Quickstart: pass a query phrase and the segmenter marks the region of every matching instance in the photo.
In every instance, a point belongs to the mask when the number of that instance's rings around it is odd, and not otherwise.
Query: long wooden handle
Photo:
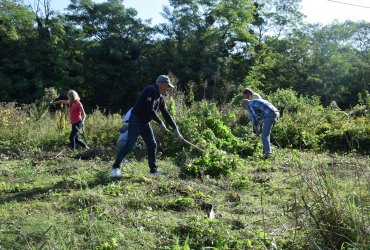
[[[186,144],[193,147],[199,151],[199,152],[204,153],[205,153],[205,151],[199,147],[183,138],[180,140],[182,141]],[[167,128],[166,131],[172,134],[173,134],[172,131],[168,130]]]
[[[183,138],[182,141],[198,150],[199,152],[204,153],[205,153],[205,151],[194,144],[190,142]]]

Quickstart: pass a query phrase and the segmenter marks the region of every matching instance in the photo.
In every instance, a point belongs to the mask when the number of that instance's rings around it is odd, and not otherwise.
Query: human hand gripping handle
[[[160,128],[166,131],[169,131],[164,123],[163,122],[160,124]]]
[[[184,139],[180,132],[179,131],[178,127],[177,129],[176,127],[173,131],[173,132],[177,139],[182,140]]]
[[[262,132],[262,130],[263,120],[256,120],[253,124],[253,131],[256,135],[260,135]]]
[[[176,129],[173,129],[173,133],[176,137],[176,138],[180,140],[186,144],[191,146],[197,149],[199,152],[204,153],[205,153],[205,151],[197,146],[193,144],[185,139],[183,137],[179,131],[178,128],[174,128]],[[168,130],[166,129],[166,131],[170,131]]]
[[[55,103],[53,102],[46,102],[46,106],[53,107],[55,107]]]
[[[254,121],[253,124],[253,131],[255,135],[259,135],[259,132],[258,125],[257,121]]]

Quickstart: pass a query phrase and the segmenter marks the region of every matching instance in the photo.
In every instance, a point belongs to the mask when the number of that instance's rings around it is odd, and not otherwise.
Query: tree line
[[[289,88],[304,96],[319,96],[324,106],[334,101],[342,108],[348,108],[357,104],[359,100],[370,88],[370,22],[334,22],[329,25],[307,24],[300,10],[302,2],[295,0],[170,0],[168,6],[164,6],[162,12],[165,22],[153,26],[150,21],[140,19],[135,9],[126,7],[123,0],[110,0],[97,4],[90,0],[71,0],[67,9],[61,13],[50,8],[50,0],[36,0],[30,5],[19,0],[0,0],[0,102],[29,103],[41,98],[45,88],[54,87],[63,93],[72,88],[80,93],[87,107],[99,107],[114,112],[130,107],[143,87],[154,80],[158,74],[170,74],[177,84],[177,88],[186,94],[190,93],[195,100],[210,99],[221,103],[227,102],[246,85],[267,94]]]

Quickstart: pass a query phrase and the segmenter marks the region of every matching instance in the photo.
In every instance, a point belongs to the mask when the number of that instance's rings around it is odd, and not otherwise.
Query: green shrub
[[[224,115],[220,111],[214,103],[204,101],[195,103],[187,109],[182,106],[182,114],[179,115],[176,122],[183,137],[204,149],[213,150],[222,150],[228,153],[234,154],[237,156],[245,157],[253,155],[256,148],[256,144],[248,140],[242,139],[235,136],[230,129],[230,125],[225,122],[229,120],[230,124],[234,124],[237,119],[236,114],[231,111]],[[161,130],[155,125],[154,127],[157,138],[159,149],[165,156],[172,156],[182,151],[186,144],[182,143],[175,139],[173,135],[169,135]],[[193,149],[192,151],[194,156],[199,153]]]
[[[351,118],[347,113],[335,108],[330,107],[326,108],[319,104],[317,98],[299,98],[299,109],[294,111],[286,112],[284,114],[275,126],[272,133],[272,143],[276,142],[282,147],[286,147],[311,150],[350,151],[354,150],[365,153],[368,152],[369,144],[369,124],[366,117],[355,118]]]
[[[354,151],[364,153],[369,152],[370,116],[365,114],[360,116],[351,116],[337,108],[323,107],[317,98],[298,97],[293,90],[279,90],[270,96],[271,102],[285,112],[272,130],[271,142],[284,148],[294,148],[306,150]],[[211,152],[221,150],[227,153],[243,158],[254,155],[260,148],[260,138],[253,137],[251,124],[246,126],[247,112],[238,107],[227,105],[220,107],[215,103],[207,101],[192,102],[190,106],[185,105],[184,96],[180,91],[170,97],[168,104],[171,113],[176,114],[174,118],[184,138],[202,148]],[[60,110],[58,114],[45,113],[40,101],[38,106],[34,104],[20,106],[15,103],[1,103],[0,108],[0,144],[2,153],[15,155],[26,154],[35,151],[60,151],[60,148],[68,144],[68,136],[70,132],[70,125],[65,126],[66,109]],[[121,116],[117,114],[106,114],[102,111],[96,110],[88,115],[85,123],[87,142],[90,147],[103,147],[111,151],[108,155],[115,155],[118,130],[121,125]],[[198,151],[175,139],[174,136],[165,132],[152,122],[157,141],[159,155],[168,156],[185,155],[181,152],[187,151],[186,156],[181,158],[190,158],[198,155]],[[368,97],[363,97],[361,102],[361,106],[368,107]],[[138,150],[135,154],[138,158],[146,155],[145,150]],[[51,89],[45,92],[45,98],[50,98],[55,94]],[[200,172],[195,168],[200,167],[200,163],[190,169],[196,173]],[[204,166],[209,166],[208,161]],[[224,172],[217,169],[219,173]]]
[[[87,116],[87,121],[85,126],[87,135],[88,142],[94,145],[97,145],[105,147],[114,147],[115,149],[117,139],[119,135],[118,131],[122,124],[121,120],[121,116],[117,114],[112,114],[104,115],[100,110],[96,110]]]
[[[328,131],[322,136],[322,140],[324,148],[329,149],[332,151],[353,151],[355,150],[362,153],[368,153],[370,149],[370,125],[365,124],[354,127],[347,127],[337,130],[332,130]]]
[[[213,151],[212,154],[208,152],[201,156],[202,157],[195,158],[195,160],[184,167],[183,171],[188,175],[193,176],[199,176],[208,175],[214,177],[227,176],[231,171],[236,169],[237,167],[241,166],[242,163],[240,159],[234,155],[228,155],[219,151]]]
[[[301,107],[302,105],[302,101],[298,98],[297,94],[294,90],[288,89],[279,89],[273,93],[269,96],[269,101],[283,114],[286,112],[294,112],[298,111]]]
[[[195,208],[196,206],[196,204],[193,198],[189,197],[179,197],[173,201],[172,200],[168,206],[171,209],[178,211],[183,211]]]

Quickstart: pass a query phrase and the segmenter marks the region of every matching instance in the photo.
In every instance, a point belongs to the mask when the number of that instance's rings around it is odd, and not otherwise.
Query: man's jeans
[[[264,120],[262,130],[262,135],[263,151],[264,155],[268,155],[272,153],[272,151],[270,141],[270,137],[273,126],[278,119],[279,117],[279,113],[277,112],[271,112],[268,116],[264,118]]]
[[[120,149],[118,153],[115,161],[112,168],[119,168],[124,158],[132,149],[136,142],[140,134],[147,146],[148,154],[148,163],[150,168],[150,172],[153,173],[157,172],[156,157],[156,150],[157,146],[153,132],[151,127],[149,123],[144,123],[138,120],[135,116],[131,115],[129,123],[128,132],[128,137],[126,145]]]

